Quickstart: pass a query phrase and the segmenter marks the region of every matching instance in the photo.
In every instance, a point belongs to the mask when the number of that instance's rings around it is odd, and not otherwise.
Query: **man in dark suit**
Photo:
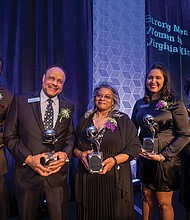
[[[45,196],[47,203],[48,212],[51,220],[66,220],[68,216],[69,191],[67,178],[68,170],[68,164],[67,160],[70,158],[72,150],[74,130],[73,122],[74,104],[69,100],[65,98],[61,98],[59,94],[62,90],[66,77],[63,69],[57,66],[52,66],[45,71],[42,80],[42,88],[40,92],[27,95],[18,95],[14,97],[5,125],[4,140],[6,146],[15,160],[15,175],[18,207],[21,220],[34,220],[39,218],[39,210],[41,199]],[[50,152],[51,148],[46,144],[44,142],[44,131],[45,133],[44,121],[46,117],[46,110],[49,98],[51,98],[53,109],[53,125],[52,129],[56,132],[56,137],[57,141],[54,145],[55,151],[54,158],[59,158],[48,165],[42,165],[42,159],[47,158],[46,152]]]
[[[13,97],[12,93],[7,89],[1,86],[0,87],[0,219],[2,220],[7,219],[6,210],[6,203],[5,190],[4,175],[7,171],[8,169],[4,146],[2,138],[3,138],[3,128],[4,124],[7,114],[9,107]],[[3,72],[3,61],[1,57],[0,60],[0,77]]]

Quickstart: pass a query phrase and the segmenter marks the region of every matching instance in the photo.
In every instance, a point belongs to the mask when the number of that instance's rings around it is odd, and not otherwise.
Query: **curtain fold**
[[[146,30],[145,28],[146,36],[146,65],[148,69],[152,63],[157,61],[161,62],[167,66],[170,72],[172,89],[184,100],[187,98],[184,96],[183,85],[185,80],[190,74],[190,39],[189,41],[190,33],[190,0],[171,0],[173,1],[161,0],[157,1],[151,0],[146,0],[145,3]]]
[[[11,0],[0,0],[0,55],[5,61],[5,73],[1,79],[1,83],[7,87],[15,93],[34,91],[41,88],[41,80],[43,72],[48,66],[55,64],[61,65],[65,69],[67,76],[64,91],[65,96],[69,97],[77,104],[78,110],[77,116],[80,116],[86,109],[92,89],[92,4],[92,0],[55,0],[35,0],[19,0],[15,1]]]
[[[71,99],[75,104],[76,109],[75,114],[75,124],[82,115],[87,109],[92,90],[92,40],[92,0],[4,0],[0,0],[0,55],[4,61],[4,67],[5,73],[0,79],[1,84],[9,89],[14,93],[22,93],[39,90],[42,83],[42,75],[44,71],[48,66],[56,64],[62,66],[66,72],[66,81],[63,90],[63,95]],[[10,213],[14,213],[13,207],[15,207],[13,179],[13,172],[14,162],[7,151],[9,166],[9,171],[6,177],[6,182],[9,192]],[[75,160],[72,161],[70,175],[71,185],[74,184]]]

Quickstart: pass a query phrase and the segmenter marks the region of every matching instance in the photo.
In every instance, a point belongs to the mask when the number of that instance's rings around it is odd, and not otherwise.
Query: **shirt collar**
[[[40,94],[40,99],[42,103],[46,102],[50,97],[48,97],[44,92],[42,88]],[[57,103],[55,102],[59,99],[58,98],[57,96],[51,98],[53,101],[53,103]]]

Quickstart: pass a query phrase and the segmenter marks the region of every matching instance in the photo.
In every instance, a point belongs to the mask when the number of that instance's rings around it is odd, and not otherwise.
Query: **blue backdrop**
[[[190,74],[190,34],[190,0],[172,0],[168,1],[162,0],[157,1],[151,0],[146,0],[146,13],[145,17],[146,27],[146,59],[147,69],[153,62],[158,61],[164,63],[168,68],[170,72],[172,89],[185,101],[186,97],[184,96],[183,85],[185,80]]]

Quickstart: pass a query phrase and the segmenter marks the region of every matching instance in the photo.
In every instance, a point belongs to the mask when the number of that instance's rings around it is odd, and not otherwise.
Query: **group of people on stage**
[[[7,89],[0,87],[0,184],[0,219],[6,219],[4,175],[7,171],[7,166],[4,145],[15,159],[15,178],[16,194],[20,220],[39,220],[39,210],[42,200],[46,199],[49,216],[51,220],[68,220],[69,204],[69,185],[68,181],[69,163],[72,156],[78,158],[78,164],[75,181],[75,198],[77,206],[76,219],[81,220],[135,220],[133,188],[130,161],[137,158],[137,176],[140,180],[142,185],[142,200],[143,220],[149,220],[153,219],[155,204],[158,208],[161,220],[174,220],[174,210],[172,204],[173,192],[180,189],[179,200],[186,209],[187,219],[190,220],[190,174],[189,170],[190,160],[190,128],[188,116],[190,112],[189,104],[186,108],[182,100],[171,91],[169,72],[162,63],[154,63],[147,72],[145,79],[145,93],[143,98],[136,101],[133,110],[131,120],[128,115],[119,110],[120,102],[118,91],[109,82],[101,82],[95,87],[88,110],[79,121],[75,129],[73,120],[74,112],[77,107],[72,101],[60,95],[66,79],[65,71],[59,66],[50,66],[44,73],[42,77],[42,87],[40,91],[27,94],[12,95]],[[185,92],[190,101],[190,78],[185,83]],[[3,60],[0,58],[0,73],[3,73]]]

